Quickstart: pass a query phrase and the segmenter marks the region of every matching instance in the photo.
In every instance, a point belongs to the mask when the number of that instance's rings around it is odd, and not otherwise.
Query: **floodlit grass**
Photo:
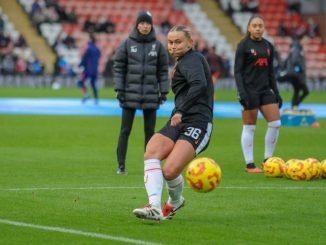
[[[325,244],[325,227],[326,179],[302,182],[281,178],[268,178],[261,174],[249,174],[244,172],[244,164],[240,146],[241,120],[216,118],[210,145],[201,156],[213,157],[220,165],[223,172],[222,184],[213,193],[199,194],[186,187],[184,194],[187,204],[171,221],[157,222],[143,221],[133,217],[132,210],[145,204],[147,199],[143,183],[143,145],[144,139],[142,118],[137,117],[130,138],[127,159],[127,168],[130,173],[126,176],[117,176],[116,146],[120,123],[119,117],[71,116],[50,116],[0,115],[0,244],[148,244],[152,243],[184,245],[197,244]],[[314,157],[320,160],[325,159],[326,119],[319,119],[322,128],[294,127],[281,127],[280,137],[275,154],[285,159]],[[56,227],[111,236],[106,238],[97,238],[90,235],[72,234],[35,228],[4,224],[3,220],[15,221],[45,227]],[[263,160],[263,146],[266,124],[263,120],[259,120],[255,137],[255,154],[257,165]],[[0,96],[17,97],[15,93],[1,88]],[[65,90],[66,96],[79,96],[78,91]],[[52,92],[60,92],[39,90],[43,97],[50,97]],[[165,123],[166,118],[159,118],[157,124],[158,129]],[[17,91],[26,97],[34,96],[27,92]],[[109,98],[115,94],[109,90],[105,96]],[[167,195],[165,191],[162,202],[166,200]]]

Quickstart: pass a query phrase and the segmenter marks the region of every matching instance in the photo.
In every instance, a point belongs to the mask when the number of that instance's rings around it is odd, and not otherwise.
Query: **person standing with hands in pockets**
[[[236,53],[234,70],[239,99],[239,101],[243,108],[242,113],[243,127],[241,137],[241,144],[246,166],[246,171],[249,172],[259,173],[263,170],[255,166],[253,154],[254,134],[255,133],[258,111],[261,112],[268,125],[265,137],[265,144],[264,163],[269,157],[273,156],[279,133],[279,129],[281,125],[279,108],[282,106],[282,99],[279,93],[274,75],[273,64],[273,60],[274,48],[272,44],[263,38],[264,28],[264,21],[262,17],[258,15],[253,15],[250,19],[248,23],[246,36],[238,45]]]
[[[122,118],[117,150],[118,169],[117,173],[122,175],[127,174],[126,167],[126,158],[128,141],[135,115],[137,109],[142,109],[144,118],[145,147],[155,131],[156,117],[156,112],[160,105],[164,103],[169,90],[168,71],[168,54],[164,46],[157,40],[153,24],[151,12],[143,11],[138,14],[135,26],[126,40],[121,45],[117,51],[114,61],[114,78],[115,88],[122,112]]]
[[[193,45],[193,41],[191,32],[189,28],[185,26],[175,26],[168,32],[168,50],[172,57],[176,58],[176,64],[172,72],[172,90],[175,95],[175,105],[170,118],[164,127],[152,137],[147,145],[144,157],[144,176],[145,186],[148,197],[148,203],[145,207],[134,209],[133,212],[136,217],[143,219],[156,220],[171,219],[179,209],[183,207],[185,203],[185,199],[182,194],[184,186],[184,181],[182,175],[183,170],[191,160],[208,146],[212,130],[213,110],[214,101],[213,96],[214,90],[209,66],[203,55],[192,49]],[[161,200],[164,180],[166,181],[169,197],[167,202],[161,210]],[[161,161],[165,161],[161,168]]]

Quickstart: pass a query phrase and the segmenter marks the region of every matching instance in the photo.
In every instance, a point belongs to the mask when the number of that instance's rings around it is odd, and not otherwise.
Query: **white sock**
[[[264,159],[268,158],[273,156],[273,155],[278,138],[279,133],[279,129],[281,125],[281,121],[280,120],[276,120],[268,123],[268,127],[265,136],[265,148]]]
[[[161,199],[163,187],[163,176],[161,167],[160,162],[160,160],[156,159],[149,159],[144,161],[144,179],[145,185],[149,200],[149,204],[150,204],[161,209]]]
[[[184,187],[184,180],[181,174],[176,179],[167,181],[166,179],[167,187],[169,195],[168,203],[174,205],[172,204],[176,204],[180,201],[180,197],[182,196],[183,189]]]
[[[244,157],[246,164],[253,163],[254,163],[253,151],[254,139],[254,135],[256,127],[256,125],[243,125],[243,128],[241,138],[241,144]]]

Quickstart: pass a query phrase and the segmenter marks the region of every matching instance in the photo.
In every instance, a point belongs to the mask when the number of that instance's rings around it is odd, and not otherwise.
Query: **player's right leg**
[[[161,159],[165,158],[173,148],[174,144],[174,141],[167,137],[159,133],[155,133],[148,143],[146,148],[144,166],[144,177],[145,187],[147,192],[148,198],[148,204],[144,206],[146,207],[134,209],[133,212],[138,218],[153,220],[163,220],[163,215],[161,209],[161,199],[163,187],[163,175],[160,163]]]
[[[258,113],[258,109],[245,109],[242,111],[243,127],[241,135],[241,145],[244,158],[246,164],[246,168],[245,170],[246,172],[259,173],[263,171],[255,165],[254,160],[253,150],[254,142],[254,137],[256,126],[257,117]]]
[[[98,76],[94,75],[90,77],[90,82],[94,97],[95,101],[96,104],[98,101],[98,90],[96,85],[97,77]]]
[[[186,166],[196,155],[195,149],[191,143],[186,140],[182,139],[177,141],[171,153],[170,153],[163,166],[163,172],[165,180],[166,180],[169,197],[162,210],[164,219],[172,219],[178,210],[184,206],[185,200],[182,194],[184,187],[184,181],[182,175],[182,171]]]
[[[161,209],[161,208],[155,206],[150,204],[148,204],[143,207],[144,208],[138,208],[133,210],[134,215],[138,218],[142,219],[155,220],[159,221],[164,219],[163,216]]]

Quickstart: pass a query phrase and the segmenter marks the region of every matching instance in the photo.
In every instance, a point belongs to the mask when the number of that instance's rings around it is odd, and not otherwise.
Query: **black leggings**
[[[119,168],[125,168],[125,162],[128,144],[129,135],[130,135],[136,111],[136,109],[129,109],[123,108],[122,115],[122,119],[119,138],[118,142],[117,151],[117,158],[119,166]],[[144,121],[145,143],[145,147],[152,136],[153,136],[155,128],[156,120],[156,109],[150,109],[146,110],[143,110]]]
[[[292,107],[297,106],[300,104],[309,93],[309,90],[306,83],[305,83],[304,79],[301,75],[297,74],[287,74],[277,79],[280,82],[289,82],[292,84],[293,88],[293,95],[292,99],[291,104]]]

